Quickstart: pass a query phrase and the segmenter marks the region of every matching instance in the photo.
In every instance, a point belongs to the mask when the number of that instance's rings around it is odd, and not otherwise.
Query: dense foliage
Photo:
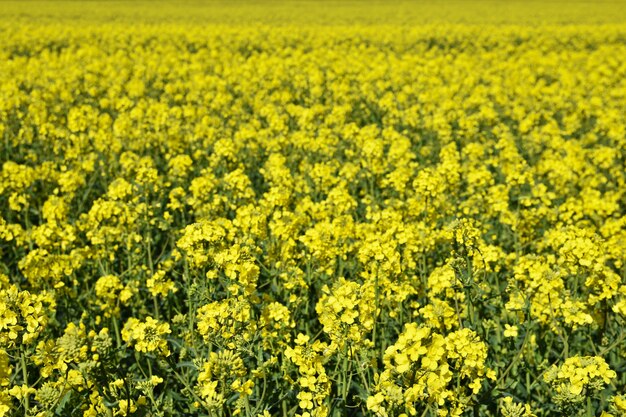
[[[406,3],[398,10],[379,4],[300,3],[304,13],[292,4],[269,3],[267,15],[256,5],[200,4],[166,18],[173,6],[148,3],[51,3],[6,6],[0,26],[0,416],[339,416],[623,416],[626,412],[626,29],[614,3],[603,6],[579,4],[563,23],[548,13],[511,3],[517,23],[481,20],[479,14],[456,14],[447,25],[430,24]],[[462,23],[470,15],[482,25]],[[444,3],[423,10],[460,6]]]

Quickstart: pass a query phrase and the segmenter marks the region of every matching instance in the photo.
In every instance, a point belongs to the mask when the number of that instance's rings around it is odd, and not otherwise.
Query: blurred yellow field
[[[301,417],[352,416],[585,416],[618,417],[626,413],[626,2],[382,1],[260,1],[249,2],[0,1],[0,416],[297,416]]]

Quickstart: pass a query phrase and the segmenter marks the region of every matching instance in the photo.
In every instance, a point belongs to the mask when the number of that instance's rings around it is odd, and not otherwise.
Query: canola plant
[[[626,2],[576,4],[521,2],[338,2],[329,0],[296,2],[9,2],[0,4],[0,416],[200,416],[225,417],[590,416],[626,416]]]

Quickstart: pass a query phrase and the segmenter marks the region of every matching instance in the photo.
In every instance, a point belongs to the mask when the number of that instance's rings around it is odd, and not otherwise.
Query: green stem
[[[374,346],[376,346],[377,328],[380,300],[380,293],[379,282],[378,269],[378,265],[376,266],[375,285],[375,305],[374,320],[372,334],[372,342]],[[381,352],[381,358],[383,353]]]
[[[115,333],[116,339],[117,348],[119,348],[122,346],[122,342],[117,317],[112,317],[113,325]]]
[[[22,370],[23,382],[24,385],[28,386],[28,372],[26,364],[26,358],[24,352],[22,348],[20,359],[21,366]],[[29,415],[29,395],[28,393],[24,396],[23,400],[25,411],[25,415]]]
[[[497,381],[495,385],[499,387],[501,383],[511,370],[514,365],[518,362],[522,355],[528,340],[529,330],[528,328],[524,336],[524,339],[520,348],[516,354],[513,359],[503,373]]]

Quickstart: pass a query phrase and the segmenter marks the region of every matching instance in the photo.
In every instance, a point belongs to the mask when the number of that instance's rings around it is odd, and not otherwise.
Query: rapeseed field
[[[412,1],[59,1],[0,1],[0,416],[177,416],[244,417],[574,416],[625,417],[626,411],[626,2]]]

